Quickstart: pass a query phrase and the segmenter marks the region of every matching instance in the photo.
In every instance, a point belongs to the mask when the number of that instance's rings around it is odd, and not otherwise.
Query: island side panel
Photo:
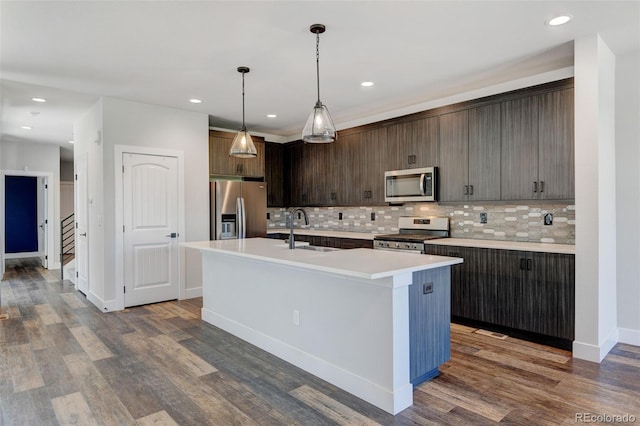
[[[411,356],[410,365],[411,369],[410,376],[411,382],[415,386],[438,375],[438,367],[450,359],[450,320],[451,316],[450,303],[451,293],[450,266],[417,272],[413,272],[413,285],[409,287]]]
[[[409,306],[408,286],[392,288],[393,277],[381,278],[390,282],[385,285],[375,285],[369,280],[352,278],[259,260],[212,252],[203,252],[203,319],[283,359],[320,377],[389,412],[395,414],[412,404],[412,387],[409,381]]]

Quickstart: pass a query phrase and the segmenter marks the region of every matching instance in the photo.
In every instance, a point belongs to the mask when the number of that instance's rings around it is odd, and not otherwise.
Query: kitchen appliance
[[[261,182],[234,180],[217,180],[210,183],[210,236],[211,240],[262,237],[266,237],[266,210],[267,206],[266,183]]]
[[[446,217],[412,217],[399,217],[399,234],[394,234],[376,235],[374,238],[374,249],[378,249],[421,253],[425,253],[425,242],[433,239],[449,237],[449,219]]]
[[[394,203],[414,202],[437,201],[437,167],[426,167],[422,168],[410,169],[385,172],[385,202]]]

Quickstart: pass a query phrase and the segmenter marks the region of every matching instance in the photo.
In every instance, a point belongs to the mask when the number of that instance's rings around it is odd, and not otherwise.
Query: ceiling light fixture
[[[74,144],[74,141],[73,140],[69,140],[68,143],[73,144]]]
[[[567,23],[572,19],[572,15],[559,15],[547,21],[547,25],[552,26],[557,26],[562,25]]]
[[[333,142],[337,139],[336,130],[328,110],[326,106],[321,103],[320,98],[319,67],[319,34],[324,33],[326,29],[324,25],[320,24],[314,24],[310,26],[310,32],[316,34],[316,59],[317,81],[317,101],[304,127],[302,134],[302,138],[304,142],[313,143],[328,143]]]
[[[28,126],[21,126],[21,129],[28,130],[32,130],[32,127]]]
[[[278,116],[275,114],[267,114],[267,117],[270,118],[275,118]]]
[[[194,104],[198,104],[202,103],[202,100],[195,98],[193,98],[188,101]]]
[[[374,85],[374,83],[370,81],[365,81],[361,83],[361,86],[366,87],[370,87]]]
[[[236,69],[242,74],[242,126],[236,135],[234,139],[228,155],[243,158],[253,158],[257,156],[257,151],[250,135],[245,126],[245,105],[244,100],[245,94],[244,75],[250,71],[249,67],[241,66]]]
[[[42,103],[47,102],[47,100],[43,98],[35,97],[34,98],[33,96],[32,101]]]

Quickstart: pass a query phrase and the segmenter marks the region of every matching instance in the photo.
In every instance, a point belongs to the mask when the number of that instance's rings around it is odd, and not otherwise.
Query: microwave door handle
[[[420,175],[420,191],[421,195],[425,195],[426,191],[425,187],[426,173],[425,175],[424,173]]]

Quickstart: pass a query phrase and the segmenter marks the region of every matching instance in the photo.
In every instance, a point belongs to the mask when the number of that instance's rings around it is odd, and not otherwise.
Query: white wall
[[[74,180],[74,165],[73,161],[67,161],[61,160],[60,165],[60,181],[70,181],[70,182]]]
[[[575,357],[596,362],[600,362],[617,341],[616,282],[615,132],[614,128],[615,118],[615,56],[598,35],[589,35],[575,41],[575,170],[576,240],[576,330],[573,351]]]
[[[47,172],[53,174],[53,182],[49,182],[50,194],[52,194],[54,204],[53,206],[54,216],[49,218],[49,222],[53,227],[54,242],[53,247],[53,252],[48,254],[50,262],[48,268],[59,268],[60,250],[60,193],[59,189],[60,161],[59,147],[57,145],[19,142],[7,141],[3,141],[0,145],[1,158],[0,169],[5,170],[24,171],[26,166],[28,171],[35,172]],[[0,204],[4,207],[4,199]]]
[[[619,341],[640,346],[640,228],[639,224],[640,214],[640,50],[616,57],[616,164],[617,226],[617,290]]]

